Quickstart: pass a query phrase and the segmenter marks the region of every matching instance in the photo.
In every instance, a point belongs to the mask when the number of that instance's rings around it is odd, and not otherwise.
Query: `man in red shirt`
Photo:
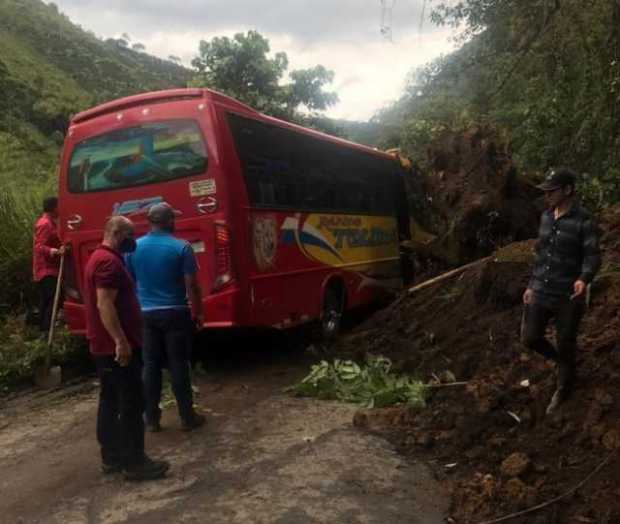
[[[124,216],[114,216],[106,222],[103,241],[92,254],[85,268],[85,299],[87,334],[100,381],[100,392],[97,425],[97,436],[101,449],[103,473],[123,472],[127,480],[150,480],[163,477],[169,466],[168,462],[151,460],[144,452],[144,424],[142,416],[144,405],[142,389],[142,364],[140,352],[142,344],[142,328],[140,307],[136,296],[134,283],[124,264],[122,254],[135,250],[133,223]]]
[[[34,228],[33,243],[33,277],[37,285],[39,293],[39,327],[42,333],[49,331],[54,297],[59,272],[60,258],[64,253],[64,249],[61,245],[57,230],[58,210],[58,199],[54,197],[48,197],[43,200],[43,213],[37,220]]]

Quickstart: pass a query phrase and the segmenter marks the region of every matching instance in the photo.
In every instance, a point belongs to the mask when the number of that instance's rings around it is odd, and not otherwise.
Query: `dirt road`
[[[355,408],[349,405],[294,398],[281,391],[304,374],[308,363],[299,353],[283,355],[275,352],[251,359],[245,354],[209,366],[209,372],[194,379],[200,391],[198,401],[208,418],[207,426],[189,434],[180,432],[174,408],[167,409],[163,418],[164,432],[147,436],[147,450],[152,456],[168,458],[173,465],[166,480],[133,485],[119,476],[103,477],[98,470],[98,452],[94,432],[97,391],[95,379],[51,394],[28,393],[0,407],[0,523],[165,523],[172,522],[251,523],[441,523],[448,503],[426,466],[405,461],[385,441],[354,429],[351,422]]]

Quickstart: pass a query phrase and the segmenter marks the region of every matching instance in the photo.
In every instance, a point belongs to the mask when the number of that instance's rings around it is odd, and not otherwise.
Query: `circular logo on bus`
[[[275,216],[268,216],[263,215],[254,217],[252,227],[253,251],[257,267],[260,271],[264,271],[273,267],[276,254],[278,240],[277,221]]]

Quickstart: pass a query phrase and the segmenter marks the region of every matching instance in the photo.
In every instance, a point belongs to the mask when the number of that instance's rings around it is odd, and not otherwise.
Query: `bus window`
[[[275,190],[273,182],[267,180],[263,180],[258,182],[259,194],[259,199],[262,205],[272,205],[276,204]]]
[[[203,173],[207,167],[207,154],[205,144],[197,123],[191,120],[171,120],[118,130],[81,141],[73,150],[68,171],[68,190],[73,193],[81,193],[103,191],[159,182]]]
[[[251,205],[259,207],[290,209],[313,212],[337,212],[370,215],[395,215],[394,168],[392,160],[378,158],[368,153],[352,150],[287,129],[240,116],[233,113],[228,113],[228,120],[242,167]]]

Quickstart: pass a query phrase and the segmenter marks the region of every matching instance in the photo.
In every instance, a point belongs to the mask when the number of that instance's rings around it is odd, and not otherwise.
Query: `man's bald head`
[[[117,250],[124,238],[131,236],[133,236],[134,228],[132,221],[126,217],[122,216],[114,216],[108,219],[104,227],[104,232],[103,243]]]

